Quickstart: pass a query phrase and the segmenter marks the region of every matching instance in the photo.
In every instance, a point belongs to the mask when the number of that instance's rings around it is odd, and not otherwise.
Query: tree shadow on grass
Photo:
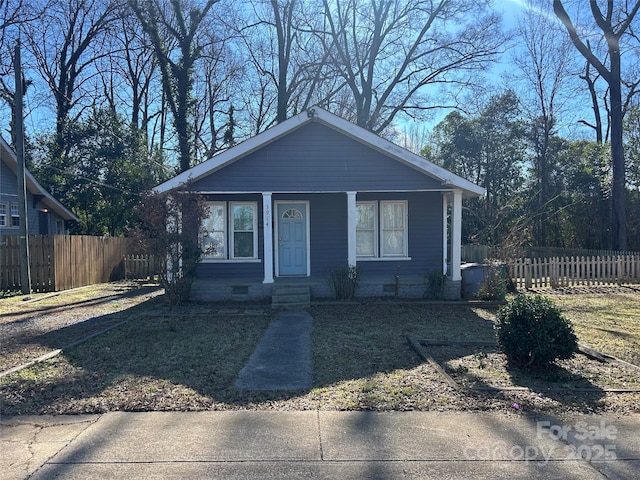
[[[577,353],[572,359],[553,363],[547,367],[530,369],[517,366],[507,361],[506,356],[499,351],[498,347],[444,346],[433,348],[434,357],[460,386],[470,394],[478,397],[508,400],[518,405],[526,404],[527,411],[541,413],[559,406],[575,411],[591,412],[598,409],[606,395],[606,390],[591,380],[598,371],[601,363]]]
[[[235,388],[236,377],[250,357],[271,319],[268,308],[263,309],[268,314],[248,315],[219,314],[220,306],[195,305],[170,312],[156,310],[145,316],[151,302],[117,314],[102,316],[86,323],[109,324],[136,311],[140,316],[108,332],[65,351],[62,357],[3,379],[0,389],[6,413],[84,413],[114,410],[202,410],[224,408],[254,408],[257,404],[284,401],[307,395],[311,391],[246,391]],[[456,321],[463,311],[444,307],[407,305],[386,303],[364,307],[344,306],[313,307],[310,313],[314,317],[313,344],[313,391],[343,382],[358,381],[367,382],[371,376],[418,367],[423,362],[406,346],[406,335],[412,333],[424,336],[448,331],[452,335],[477,335],[472,324],[481,323],[484,330],[490,331],[490,323],[471,314],[466,330]],[[78,326],[51,333],[37,340],[53,348],[60,348],[60,338],[69,338]],[[376,395],[373,390],[362,394]],[[348,403],[345,407],[357,407]]]
[[[313,343],[313,388],[305,391],[247,391],[236,388],[235,382],[273,316],[269,310],[248,315],[219,313],[221,306],[199,305],[172,311],[157,309],[157,302],[146,302],[126,311],[101,317],[100,323],[113,323],[116,318],[132,317],[127,323],[65,351],[61,357],[0,380],[0,398],[4,414],[35,413],[94,413],[117,410],[135,411],[156,410],[207,410],[245,408],[321,408],[329,401],[334,409],[428,409],[433,403],[416,404],[412,396],[443,395],[443,382],[434,382],[432,389],[421,376],[428,367],[407,345],[406,336],[455,340],[494,340],[493,322],[468,306],[391,303],[313,307],[310,312],[314,318]],[[528,384],[519,378],[516,370],[509,370],[514,382],[530,387],[529,396],[548,398],[586,410],[593,409],[605,393],[598,391],[593,394],[548,391],[543,388],[545,382]],[[474,392],[462,389],[460,404],[469,403],[472,408],[481,408],[485,398],[504,399],[513,395],[493,392]],[[53,348],[59,348],[59,337],[52,336],[41,340]],[[574,375],[560,368],[553,373],[560,379],[565,375]],[[446,391],[442,401],[447,401],[451,392]],[[482,386],[483,378],[477,377],[476,383]],[[590,385],[587,379],[580,379],[583,385]],[[291,405],[284,404],[289,400],[297,402]],[[335,400],[334,395],[346,397]]]

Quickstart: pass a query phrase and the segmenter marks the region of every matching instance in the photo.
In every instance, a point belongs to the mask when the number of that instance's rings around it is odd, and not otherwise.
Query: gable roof
[[[58,201],[45,189],[38,182],[29,171],[25,169],[25,175],[26,187],[29,193],[42,197],[40,201],[60,217],[65,220],[80,221],[77,217],[67,209]],[[18,169],[17,156],[12,147],[0,136],[0,160],[6,164],[13,173],[17,174]]]
[[[230,164],[285,136],[303,126],[313,122],[318,122],[356,141],[420,172],[439,181],[447,189],[461,189],[464,197],[475,197],[485,195],[485,190],[479,186],[367,130],[330,113],[320,107],[313,107],[229,149],[224,151],[155,187],[154,191],[160,193],[170,191],[189,181],[196,181],[212,174]]]

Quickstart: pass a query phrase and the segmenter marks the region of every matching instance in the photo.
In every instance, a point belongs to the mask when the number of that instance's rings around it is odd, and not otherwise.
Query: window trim
[[[408,242],[409,234],[408,229],[409,223],[408,200],[365,200],[356,202],[356,206],[364,204],[375,204],[374,237],[375,244],[373,256],[367,255],[356,255],[356,261],[402,261],[411,260],[409,253]],[[382,218],[384,206],[389,204],[399,204],[403,205],[404,220],[403,252],[401,255],[395,254],[384,253],[384,239],[383,220]]]
[[[228,236],[229,242],[229,246],[227,254],[227,259],[235,261],[244,261],[259,260],[258,255],[258,213],[257,202],[231,201],[233,202],[228,202],[228,228],[229,232]],[[253,220],[252,224],[253,230],[253,255],[250,257],[235,257],[235,236],[234,207],[239,206],[246,206],[248,205],[253,208]]]
[[[207,206],[222,206],[224,215],[223,224],[224,247],[224,254],[216,257],[203,254],[201,260],[202,263],[247,263],[260,262],[259,253],[259,229],[258,231],[259,220],[258,201],[214,201],[205,201]],[[253,256],[249,257],[236,257],[234,254],[234,221],[233,210],[235,206],[245,206],[247,205],[251,206],[253,210]],[[202,239],[202,231],[198,234]]]
[[[356,246],[356,259],[376,259],[380,256],[378,254],[379,250],[378,243],[379,245],[379,240],[378,211],[378,201],[363,201],[359,202],[356,202],[356,211],[359,205],[372,205],[374,209],[373,241],[373,255],[359,255],[357,252],[357,243]],[[357,221],[356,223],[356,242],[357,240],[357,232],[358,234]]]
[[[406,200],[380,201],[380,241],[380,245],[379,254],[380,258],[388,258],[395,259],[408,257],[408,202]],[[403,234],[403,239],[402,254],[384,253],[385,248],[384,237],[385,230],[383,225],[384,205],[402,205],[403,213],[403,226],[402,230]],[[399,229],[391,229],[394,231]]]
[[[20,226],[20,213],[19,204],[17,203],[11,203],[10,206],[10,216],[11,222],[10,227],[13,228],[19,228]],[[16,224],[14,224],[14,219],[18,219],[17,220]]]
[[[9,206],[8,202],[0,202],[0,206],[4,206],[4,213],[0,214],[0,220],[0,228],[9,228],[9,226],[7,222],[7,217],[9,217],[8,212]]]

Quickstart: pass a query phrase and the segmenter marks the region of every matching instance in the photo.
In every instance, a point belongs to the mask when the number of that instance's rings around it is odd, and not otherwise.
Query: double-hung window
[[[12,203],[10,209],[11,207],[11,226],[14,227],[18,227],[20,226],[19,205],[16,203]]]
[[[356,220],[356,254],[359,259],[376,258],[408,258],[407,201],[363,201],[356,204],[357,215]]]
[[[0,203],[0,227],[6,227],[7,225],[7,204],[5,203]]]
[[[258,233],[257,202],[206,202],[209,209],[209,215],[203,222],[201,233],[201,244],[204,252],[203,259],[207,260],[230,260],[241,261],[258,259]]]

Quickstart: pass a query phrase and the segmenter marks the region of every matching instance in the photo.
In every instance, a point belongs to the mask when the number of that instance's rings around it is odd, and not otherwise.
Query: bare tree
[[[224,139],[224,133],[229,126],[229,111],[234,100],[238,99],[237,91],[244,70],[239,57],[232,44],[233,38],[225,29],[212,27],[205,33],[209,38],[198,62],[198,67],[195,73],[195,89],[197,101],[195,108],[194,127],[196,158],[201,159],[209,158],[224,148],[230,146]]]
[[[144,31],[149,37],[160,67],[164,96],[172,114],[178,141],[179,157],[179,171],[185,171],[192,166],[194,149],[193,142],[193,126],[194,104],[192,93],[194,79],[193,72],[196,62],[201,57],[204,46],[201,33],[205,26],[203,22],[207,17],[211,9],[220,0],[207,0],[201,7],[188,0],[129,0],[129,4],[140,22]]]
[[[547,230],[549,221],[550,178],[554,163],[551,141],[556,132],[558,119],[570,97],[568,87],[576,82],[572,76],[576,68],[573,61],[573,47],[560,26],[547,15],[549,6],[543,0],[528,0],[525,14],[520,17],[517,28],[522,47],[512,59],[518,70],[515,75],[524,85],[520,97],[528,118],[528,136],[533,152],[533,177],[535,197],[537,210],[534,223],[534,237],[539,245],[547,245]]]
[[[14,69],[12,60],[15,45],[20,41],[20,32],[23,27],[37,19],[39,15],[27,7],[25,0],[0,0],[0,99],[3,100],[11,111],[11,125],[13,125],[14,107],[14,86],[15,80]],[[7,126],[8,130],[12,130],[12,126]]]
[[[623,146],[623,130],[624,108],[622,97],[622,64],[621,39],[629,30],[631,24],[640,8],[640,0],[633,2],[620,2],[625,4],[616,8],[613,0],[607,0],[604,13],[596,0],[589,0],[592,17],[597,27],[601,31],[607,46],[605,58],[599,58],[581,36],[566,9],[562,0],[554,0],[553,4],[554,12],[564,25],[574,45],[579,52],[607,83],[609,91],[609,110],[611,138],[611,152],[613,171],[613,183],[612,194],[614,217],[614,239],[615,247],[621,250],[626,250],[628,245],[627,232],[627,220],[625,196],[626,187],[625,176],[625,162]],[[635,81],[631,86],[634,92],[638,85]]]
[[[76,109],[89,94],[93,88],[91,84],[96,74],[95,66],[98,61],[111,53],[104,48],[103,42],[109,29],[121,13],[121,4],[119,0],[55,0],[32,4],[32,8],[38,8],[40,17],[38,22],[31,22],[25,27],[29,48],[37,64],[38,71],[49,87],[55,102],[56,120],[55,143],[53,156],[60,157],[66,153],[65,134],[68,124],[81,116],[82,109]]]
[[[462,88],[471,85],[473,79],[493,60],[504,44],[505,39],[500,28],[499,17],[491,12],[486,1],[471,2],[463,0],[339,0],[335,2],[323,0],[324,16],[318,20],[318,33],[337,75],[342,77],[351,96],[354,122],[378,134],[389,127],[400,112],[413,116],[441,107],[457,107],[454,94],[448,96],[452,101],[433,100],[428,94],[435,94],[438,87]]]

